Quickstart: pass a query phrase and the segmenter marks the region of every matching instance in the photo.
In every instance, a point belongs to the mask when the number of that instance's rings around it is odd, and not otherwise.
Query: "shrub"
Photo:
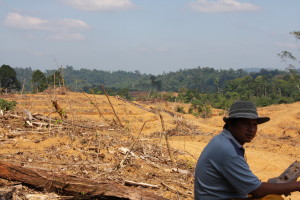
[[[9,101],[2,99],[0,99],[0,109],[4,111],[6,111],[13,110],[15,107],[17,103],[16,101]]]
[[[260,98],[256,100],[256,106],[259,107],[265,107],[273,104],[273,103],[272,99],[266,98]]]
[[[203,105],[201,111],[202,109],[201,116],[203,118],[210,118],[212,113],[211,106],[209,105]]]
[[[177,106],[176,108],[176,112],[182,113],[185,114],[185,112],[183,106]]]

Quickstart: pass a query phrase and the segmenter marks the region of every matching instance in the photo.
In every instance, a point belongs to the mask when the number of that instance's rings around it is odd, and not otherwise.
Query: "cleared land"
[[[188,105],[166,102],[128,102],[114,97],[110,97],[111,102],[123,126],[121,127],[118,120],[105,96],[84,95],[80,93],[68,92],[64,95],[45,94],[25,95],[2,95],[0,98],[8,100],[14,100],[18,102],[16,112],[1,117],[0,134],[0,160],[20,163],[24,166],[85,178],[98,181],[103,180],[124,184],[126,180],[146,183],[159,186],[159,189],[147,188],[143,190],[171,199],[193,199],[193,172],[196,161],[202,150],[209,140],[222,130],[224,111],[220,110],[213,110],[213,116],[207,120],[187,114],[176,113],[175,109],[178,105],[183,106],[187,111]],[[278,176],[292,163],[296,160],[300,161],[300,101],[292,104],[275,105],[259,109],[259,115],[271,117],[271,121],[259,126],[257,136],[252,143],[245,145],[248,163],[255,174],[264,182],[269,178]],[[40,116],[53,119],[53,121],[42,120],[30,121],[47,124],[47,126],[37,125],[30,126],[24,119],[29,116],[24,108],[34,116]],[[56,100],[63,112],[68,118],[62,121],[53,106],[51,100]],[[173,163],[169,154],[164,135],[165,131],[168,135]],[[300,194],[296,193],[287,198],[294,200],[300,199]],[[117,168],[123,159],[123,167]],[[125,156],[129,148],[130,154]],[[162,121],[158,113],[162,116]],[[19,118],[13,116],[22,116]]]

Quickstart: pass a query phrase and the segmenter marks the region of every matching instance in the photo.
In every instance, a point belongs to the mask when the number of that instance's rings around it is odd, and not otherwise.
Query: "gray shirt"
[[[244,149],[235,139],[228,130],[224,129],[220,134],[214,137],[204,149],[198,160],[195,171],[195,179],[194,190],[195,200],[217,200],[235,198],[245,198],[249,193],[258,188],[261,184],[260,180],[253,174],[244,158]]]

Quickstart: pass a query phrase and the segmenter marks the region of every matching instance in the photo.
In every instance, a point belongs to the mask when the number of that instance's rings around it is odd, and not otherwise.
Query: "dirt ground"
[[[183,106],[187,111],[188,105],[160,101],[156,102],[130,102],[114,97],[109,97],[114,109],[113,110],[106,96],[85,95],[81,93],[68,92],[64,95],[52,94],[18,95],[1,95],[2,99],[17,101],[17,109],[12,113],[7,113],[1,117],[0,134],[0,161],[8,161],[22,164],[28,167],[54,171],[69,175],[87,178],[94,180],[108,180],[123,184],[127,180],[157,185],[158,189],[150,188],[144,189],[169,199],[193,199],[193,178],[194,168],[198,157],[208,141],[222,130],[224,111],[220,110],[213,110],[213,117],[206,119],[200,118],[187,114],[176,113],[175,109],[178,105]],[[250,143],[245,145],[247,160],[252,170],[262,181],[266,181],[270,178],[279,176],[288,166],[296,160],[300,161],[300,101],[292,104],[271,105],[258,110],[260,116],[267,116],[271,118],[269,122],[259,126],[256,138]],[[53,106],[51,100],[56,100],[66,118],[62,120]],[[28,120],[28,113],[53,120]],[[286,198],[293,200],[300,199],[299,191]],[[167,132],[171,153],[167,149],[165,134]],[[124,160],[125,154],[130,151],[129,156]],[[124,161],[122,167],[118,167],[122,160]]]

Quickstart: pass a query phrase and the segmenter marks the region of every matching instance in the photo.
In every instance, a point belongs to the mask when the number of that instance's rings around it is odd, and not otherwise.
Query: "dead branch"
[[[139,104],[129,101],[118,96],[116,98],[130,104],[139,108],[145,110],[154,114],[156,114],[160,112],[161,111],[166,113],[173,117],[179,116],[178,115],[178,114],[167,110],[165,109],[159,110],[155,108],[151,107],[150,108],[150,109],[147,108]]]
[[[112,104],[106,91],[103,85],[101,85],[101,87],[105,94],[110,104],[110,106],[111,106],[114,113],[121,127],[124,127],[120,119],[116,113]]]
[[[43,189],[50,192],[55,192],[64,195],[71,195],[79,197],[100,198],[102,197],[107,198],[135,200],[145,199],[146,200],[167,200],[162,197],[152,193],[146,192],[139,188],[135,188],[127,187],[123,185],[117,183],[105,181],[100,182],[92,181],[88,179],[81,178],[54,173],[53,174],[49,174],[44,171],[38,170],[33,170],[17,165],[8,162],[4,162],[0,161],[0,177],[8,180],[12,180],[19,181],[26,184],[38,189]]]
[[[152,167],[164,170],[163,168],[162,168],[157,164],[149,160],[146,160],[146,162],[152,166]]]
[[[165,109],[161,109],[159,110],[153,107],[151,107],[149,108],[153,110],[153,112],[157,113],[162,112],[166,113],[171,116],[174,117],[181,116],[183,116],[177,113],[172,112]]]
[[[60,115],[61,119],[67,119],[67,115],[64,109],[63,109],[58,105],[57,100],[51,100],[54,107],[57,113]]]
[[[23,95],[23,93],[25,85],[25,79],[24,77],[23,82],[21,91],[21,95]]]
[[[104,120],[107,121],[108,121],[104,116],[98,107],[88,96],[89,95],[86,95],[83,91],[84,96],[86,96],[89,100],[92,105],[96,108],[101,118],[102,116]]]
[[[144,127],[147,122],[148,121],[144,122],[140,131],[136,139],[133,143],[129,151],[127,151],[123,159],[119,164],[117,167],[117,169],[120,168],[122,168],[124,164],[124,163],[128,157],[129,153],[130,154],[139,138],[140,135]]]
[[[47,117],[42,116],[38,114],[34,114],[33,116],[34,118],[39,120],[48,121],[50,125],[50,122],[55,122],[58,120]],[[73,126],[82,128],[93,129],[97,129],[97,127],[84,126],[82,125],[70,123],[66,121],[63,121],[62,124]],[[99,127],[104,127],[109,125],[99,125]]]
[[[122,98],[118,96],[116,98],[119,100],[121,100],[132,105],[144,110],[145,110],[154,114],[157,114],[157,111],[150,109],[149,109],[138,104],[127,100]]]
[[[0,115],[0,118],[8,119],[9,118],[13,118],[20,119],[20,118],[24,119],[24,117],[12,114],[3,114],[5,115]]]
[[[32,114],[31,113],[31,112],[26,109],[23,110],[25,116],[27,116],[25,118],[31,121],[33,118]]]
[[[57,120],[47,117],[43,116],[39,114],[32,114],[32,116],[36,119],[50,122],[51,121],[55,121]]]
[[[9,132],[9,133],[4,135],[8,138],[13,138],[21,136],[25,134],[24,132]]]
[[[32,124],[38,126],[39,127],[46,126],[50,125],[48,123],[38,122],[32,122]]]
[[[171,151],[170,149],[170,145],[168,140],[168,136],[166,131],[165,129],[163,117],[161,113],[159,113],[159,116],[161,121],[162,129],[165,137],[168,153],[170,158],[173,164],[174,164],[173,156]]]
[[[149,184],[147,183],[137,182],[126,180],[125,181],[125,185],[132,186],[142,186],[140,187],[148,188],[159,189],[159,186],[157,185]]]
[[[12,114],[6,114],[4,115],[0,115],[0,119],[4,118],[5,119],[13,118],[20,119],[24,119],[26,124],[31,127],[34,125],[40,126],[43,125],[43,126],[50,125],[51,122],[56,122],[57,120],[58,119],[54,119],[47,117],[42,116],[39,114],[32,114],[34,120],[41,120],[46,121],[49,123],[33,122],[28,120],[27,121],[25,116],[25,118],[21,116]],[[98,125],[97,127],[93,127],[76,124],[73,124],[66,121],[63,121],[62,124],[67,125],[83,128],[92,129],[97,129],[98,127],[102,128],[104,127],[108,127],[108,125]]]
[[[181,192],[180,192],[172,187],[168,185],[163,182],[161,182],[162,185],[172,192],[177,193],[175,194],[179,194],[185,197],[189,196],[188,195]]]

